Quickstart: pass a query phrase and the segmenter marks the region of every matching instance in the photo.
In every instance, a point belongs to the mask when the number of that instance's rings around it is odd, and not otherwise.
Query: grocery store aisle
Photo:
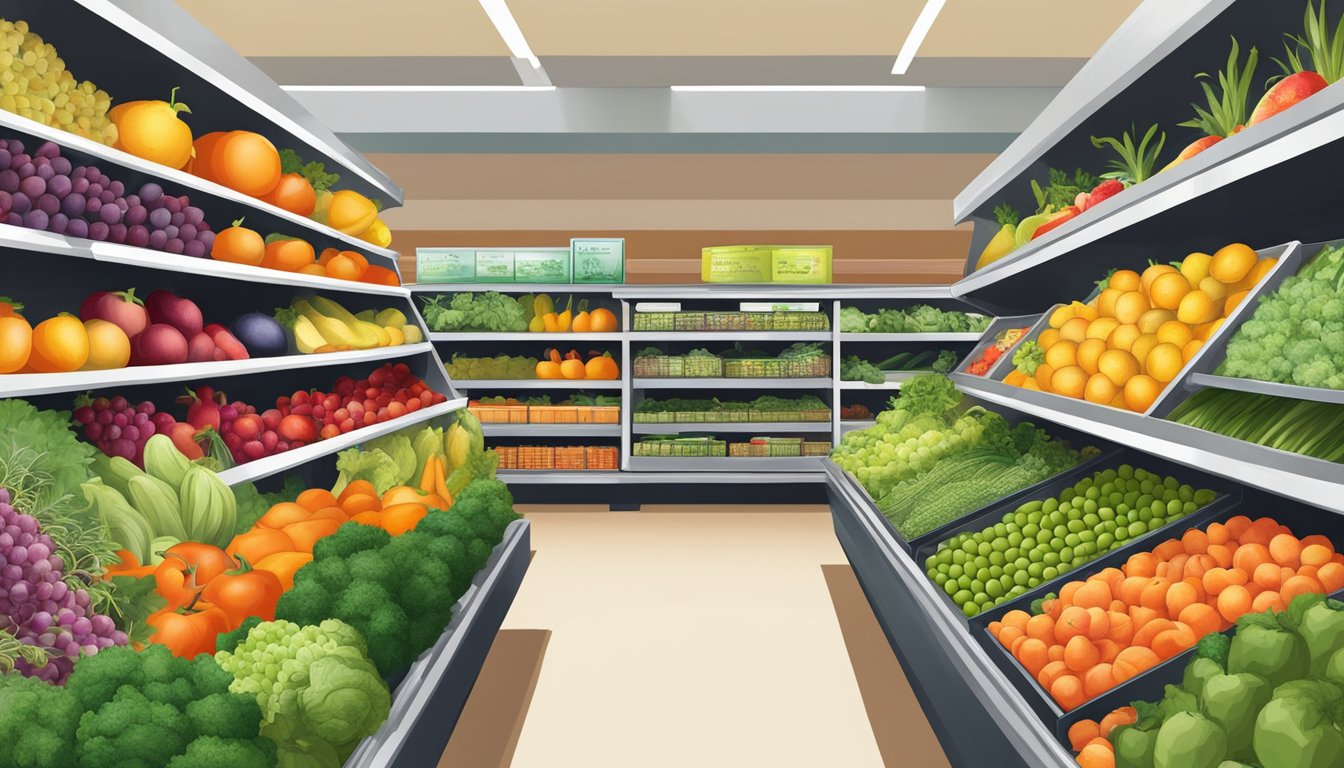
[[[815,506],[688,508],[646,506],[641,513],[614,513],[591,508],[529,507],[536,556],[504,625],[504,630],[545,629],[551,633],[511,764],[520,768],[664,766],[883,766],[875,730],[900,734],[906,756],[921,755],[914,764],[933,768],[945,762],[885,643],[871,641],[875,627],[836,618],[857,612],[832,603],[833,579],[821,566],[845,562],[825,508]],[[856,631],[868,639],[860,654],[885,654],[877,666],[851,661]],[[866,680],[863,696],[854,669],[881,669],[882,680]]]

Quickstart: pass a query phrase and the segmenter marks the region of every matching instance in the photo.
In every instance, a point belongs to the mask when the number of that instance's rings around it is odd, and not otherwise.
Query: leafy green
[[[1024,342],[1014,354],[1012,361],[1016,369],[1027,376],[1034,376],[1037,370],[1044,362],[1044,352],[1035,340]]]
[[[443,301],[446,297],[442,295],[421,298],[425,305],[422,313],[429,330],[437,332],[445,332],[471,330],[480,331],[519,332],[527,330],[527,324],[522,307],[513,299],[494,291],[479,293],[464,292],[452,295],[445,307]]]
[[[1031,181],[1032,192],[1037,204],[1036,214],[1056,212],[1073,205],[1078,195],[1089,191],[1096,187],[1098,181],[1092,174],[1076,168],[1072,178],[1064,171],[1049,167],[1047,185],[1043,188],[1035,179]]]
[[[852,306],[842,306],[839,319],[841,333],[875,333],[982,332],[989,325],[989,317],[973,315],[958,311],[944,311],[928,305],[915,305],[904,309],[882,308],[875,314],[870,314]]]
[[[871,384],[882,384],[886,381],[885,373],[876,366],[869,362],[861,359],[854,355],[849,355],[841,360],[840,367],[840,378],[844,381],[861,381]]]
[[[155,590],[156,582],[152,575],[138,578],[124,575],[117,575],[110,579],[113,591],[113,618],[118,628],[125,632],[130,642],[143,644],[148,642],[154,630],[148,623],[149,616],[166,606],[167,600]]]
[[[279,151],[282,174],[295,173],[306,179],[317,192],[327,191],[340,181],[340,175],[335,173],[327,173],[325,163],[315,161],[304,163],[302,158],[293,150],[286,148]]]
[[[1258,52],[1255,47],[1251,47],[1244,69],[1239,68],[1239,44],[1234,36],[1225,70],[1217,75],[1222,96],[1217,95],[1207,81],[1210,76],[1206,73],[1196,74],[1206,98],[1207,109],[1197,104],[1191,104],[1197,117],[1177,125],[1183,127],[1197,128],[1209,136],[1229,137],[1244,127],[1249,117],[1248,106],[1249,89],[1258,63]]]
[[[1110,160],[1106,165],[1112,171],[1102,174],[1102,178],[1119,180],[1127,186],[1140,183],[1151,177],[1165,142],[1165,132],[1161,133],[1155,145],[1150,145],[1154,137],[1158,136],[1159,128],[1158,124],[1153,124],[1136,144],[1130,131],[1125,131],[1119,139],[1111,137],[1090,137],[1094,147],[1098,148],[1111,147],[1120,157]]]
[[[393,485],[404,485],[416,482],[420,477],[415,474],[418,462],[417,455],[410,438],[403,434],[394,433],[366,442],[360,450],[379,450],[391,457],[396,463],[398,469],[397,478]]]
[[[357,447],[338,452],[337,457],[338,480],[331,491],[338,496],[351,482],[360,479],[370,482],[379,496],[400,483],[402,469],[398,461],[379,449],[363,450]]]
[[[1020,214],[1011,205],[1005,204],[994,207],[993,212],[996,220],[1000,226],[1010,225],[1016,227],[1020,222]]]

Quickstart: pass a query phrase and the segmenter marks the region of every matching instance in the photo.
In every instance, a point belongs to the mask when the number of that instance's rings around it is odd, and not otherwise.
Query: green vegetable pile
[[[1206,389],[1194,394],[1173,411],[1168,419],[1193,427],[1273,448],[1338,463],[1344,461],[1344,405],[1276,397],[1230,390]]]
[[[1000,521],[979,530],[960,533],[940,543],[936,552],[925,561],[926,573],[970,617],[1070,571],[1136,538],[1197,511],[1216,497],[1214,491],[1183,485],[1174,477],[1163,477],[1126,464],[1084,477],[1052,498],[1032,500],[1003,515]],[[942,485],[960,485],[957,475],[947,474],[939,479]],[[1023,463],[1040,465],[1049,459],[1028,456]],[[1044,448],[1065,462],[1064,448]],[[935,496],[945,492],[930,484],[922,492]],[[968,473],[976,470],[963,466],[959,471]],[[910,496],[910,504],[920,497]],[[914,515],[924,515],[922,507]]]
[[[1097,186],[1099,180],[1091,174],[1081,169],[1075,169],[1072,177],[1065,171],[1054,168],[1048,168],[1047,186],[1042,187],[1034,178],[1031,182],[1032,193],[1037,203],[1037,214],[1060,211],[1074,205],[1079,194],[1089,192]]]
[[[881,308],[876,314],[868,314],[853,306],[842,307],[840,313],[840,330],[844,333],[875,333],[982,332],[989,326],[990,318],[979,315],[972,315],[959,311],[945,311],[926,305],[915,305],[905,310]]]
[[[234,678],[207,655],[193,660],[176,659],[164,646],[153,645],[139,652],[127,647],[112,647],[79,661],[64,688],[15,674],[0,675],[0,768],[107,768],[111,766],[165,766],[169,768],[269,768],[276,764],[275,745],[258,735],[263,713],[254,698],[229,691]]]
[[[1237,331],[1228,342],[1226,358],[1216,373],[1222,375],[1319,388],[1344,389],[1344,247],[1332,247],[1324,250],[1296,275],[1287,278],[1275,292],[1262,298],[1253,315]]]
[[[900,397],[891,399],[891,408],[877,415],[875,427],[847,433],[831,455],[834,462],[855,476],[901,533],[908,537],[921,535],[1003,496],[1078,464],[1080,455],[1029,424],[1009,425],[1003,417],[980,407],[962,408],[962,395],[947,378],[935,374],[915,377],[904,383]]]
[[[391,699],[387,685],[368,658],[365,641],[358,631],[341,621],[330,619],[315,625],[301,627],[288,621],[255,622],[235,647],[218,651],[215,658],[221,668],[234,676],[230,691],[254,698],[262,713],[261,733],[277,744],[281,765],[311,763],[336,766],[344,762],[362,739],[376,732],[389,715]]]
[[[422,298],[425,306],[422,313],[428,328],[435,332],[474,331],[519,332],[528,330],[524,311],[518,301],[493,291],[479,293],[465,292],[452,295],[446,307],[443,302],[446,297],[442,295]]]
[[[886,382],[885,372],[928,371],[940,374],[946,374],[954,368],[959,358],[953,350],[939,350],[941,351],[902,352],[877,363],[866,361],[855,355],[849,355],[841,360],[840,372],[841,380],[848,381],[862,381],[872,384],[880,384]]]
[[[1169,685],[1161,702],[1134,702],[1139,721],[1113,729],[1109,737],[1116,751],[1116,765],[1131,768],[1215,768],[1253,764],[1266,768],[1323,768],[1344,765],[1344,615],[1344,604],[1315,594],[1295,597],[1286,612],[1250,614],[1241,617],[1229,645],[1225,634],[1202,639],[1185,670],[1181,686]]]
[[[520,356],[498,355],[491,357],[471,357],[455,353],[445,367],[450,378],[457,381],[486,380],[518,380],[535,378],[538,359]]]
[[[840,378],[844,381],[861,381],[872,384],[881,384],[885,382],[885,374],[880,368],[873,364],[861,359],[854,355],[848,355],[840,361]]]
[[[380,674],[387,678],[406,670],[419,655],[434,644],[450,620],[454,604],[464,594],[475,574],[483,567],[508,524],[517,518],[509,491],[500,481],[477,479],[465,487],[448,511],[431,511],[413,530],[394,538],[378,528],[350,523],[315,543],[313,561],[297,571],[294,588],[280,597],[275,618],[303,626],[316,625],[331,617],[354,627],[367,640],[369,655]]]
[[[782,398],[769,395],[765,395],[748,402],[698,398],[672,398],[664,399],[646,398],[636,408],[636,413],[695,412],[750,411],[748,410],[777,412],[811,410],[829,410],[829,406],[815,395],[806,395],[794,398]]]

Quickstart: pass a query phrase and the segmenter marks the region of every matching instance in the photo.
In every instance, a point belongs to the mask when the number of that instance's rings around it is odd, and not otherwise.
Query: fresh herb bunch
[[[308,181],[315,191],[320,192],[329,190],[340,181],[340,174],[326,172],[326,167],[324,163],[315,161],[305,163],[299,153],[287,148],[279,151],[282,174],[296,173]]]
[[[1216,94],[1208,81],[1210,75],[1205,73],[1196,74],[1206,98],[1207,108],[1192,103],[1196,118],[1177,124],[1182,127],[1197,128],[1208,136],[1229,137],[1244,127],[1249,117],[1248,104],[1250,87],[1258,64],[1258,50],[1251,46],[1244,69],[1240,64],[1239,42],[1233,37],[1229,56],[1225,69],[1217,75],[1221,95]]]
[[[1072,178],[1065,171],[1049,167],[1047,184],[1044,188],[1035,180],[1031,180],[1033,195],[1037,203],[1037,214],[1058,211],[1073,205],[1079,194],[1090,192],[1097,184],[1096,177],[1081,169],[1075,169]]]
[[[982,332],[989,325],[989,318],[954,310],[946,311],[927,305],[915,305],[905,309],[882,308],[875,314],[870,314],[852,306],[841,307],[840,318],[840,332],[852,333]]]
[[[849,355],[841,360],[840,369],[840,376],[842,381],[861,381],[871,384],[883,384],[886,379],[885,374],[881,369],[869,362],[861,359],[854,355]]]
[[[522,307],[513,299],[494,291],[480,293],[465,292],[452,295],[446,307],[443,302],[445,296],[439,295],[422,298],[425,305],[423,315],[430,330],[436,332],[469,331],[519,332],[527,330],[527,324]]]
[[[1125,131],[1119,139],[1111,137],[1091,137],[1092,146],[1099,148],[1111,147],[1120,157],[1108,161],[1107,167],[1113,170],[1101,175],[1105,179],[1115,179],[1128,186],[1141,183],[1151,177],[1165,142],[1165,132],[1159,133],[1159,125],[1153,124],[1136,144],[1133,137],[1138,131]],[[1157,137],[1156,145],[1152,144],[1153,138]]]

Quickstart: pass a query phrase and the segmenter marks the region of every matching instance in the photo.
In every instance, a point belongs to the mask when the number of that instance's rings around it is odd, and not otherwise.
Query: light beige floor
[[[639,514],[532,507],[525,510],[532,521],[535,558],[504,625],[504,629],[549,629],[551,637],[511,764],[519,768],[614,768],[674,766],[879,766],[883,765],[821,566],[846,562],[824,507],[710,508],[703,512],[645,506]]]

